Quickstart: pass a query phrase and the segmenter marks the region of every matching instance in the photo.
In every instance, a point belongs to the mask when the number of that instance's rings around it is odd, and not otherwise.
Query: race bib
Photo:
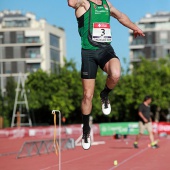
[[[111,33],[110,24],[108,23],[94,23],[93,26],[92,36],[92,40],[98,42],[111,42],[112,40]]]

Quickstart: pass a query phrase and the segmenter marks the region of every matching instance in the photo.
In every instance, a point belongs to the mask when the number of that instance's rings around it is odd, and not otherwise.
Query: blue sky
[[[80,38],[78,34],[77,27],[77,22],[74,15],[74,9],[70,8],[67,4],[67,0],[0,0],[0,9],[1,11],[6,9],[11,10],[21,10],[23,13],[30,12],[34,13],[37,17],[37,19],[43,18],[46,19],[49,24],[55,25],[64,28],[66,32],[66,42],[67,56],[68,60],[73,59],[77,63],[77,67],[80,68],[81,64],[81,60],[80,53],[81,49],[80,42]],[[134,22],[140,20],[147,12],[152,14],[159,11],[170,11],[170,0],[110,0],[111,3],[118,9],[127,15]],[[128,34],[128,29],[123,26],[115,19],[111,19],[112,33],[113,40],[112,45],[117,55],[120,59],[123,67],[126,67],[123,62],[123,58],[126,58],[129,62]]]

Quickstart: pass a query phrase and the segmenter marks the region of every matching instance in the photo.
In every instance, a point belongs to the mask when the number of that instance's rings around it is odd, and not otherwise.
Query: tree
[[[33,73],[28,76],[26,83],[26,91],[29,91],[28,97],[28,101],[31,113],[34,114],[31,116],[35,119],[34,121],[38,124],[44,124],[42,123],[48,124],[50,117],[49,115],[50,111],[49,107],[49,103],[52,98],[53,90],[55,87],[55,85],[53,85],[52,87],[51,82],[52,84],[50,74],[47,73],[41,70],[37,70],[39,71]]]
[[[112,110],[111,114],[108,116],[103,115],[101,108],[100,93],[104,86],[107,76],[101,69],[98,69],[94,94],[93,102],[92,115],[94,119],[94,122],[102,122],[125,121],[135,121],[137,116],[137,110],[139,105],[143,100],[144,96],[150,94],[153,98],[153,104],[159,106],[163,109],[168,109],[170,106],[170,90],[170,62],[168,58],[164,58],[157,61],[150,61],[142,58],[140,63],[136,63],[132,72],[131,73],[125,72],[122,75],[119,82],[109,96],[111,104]],[[28,97],[29,103],[30,108],[34,110],[36,122],[49,124],[53,123],[53,120],[51,112],[53,110],[60,110],[62,114],[66,117],[67,123],[81,123],[81,111],[82,89],[82,85],[80,75],[80,71],[76,70],[76,66],[75,61],[71,60],[69,61],[65,61],[65,66],[60,68],[57,73],[53,73],[49,74],[41,70],[38,71],[29,75],[26,83],[26,87],[31,91]]]
[[[168,58],[164,58],[159,60],[151,61],[142,58],[140,63],[136,63],[134,66],[132,73],[130,74],[123,75],[121,79],[116,87],[114,91],[113,104],[113,110],[112,114],[113,114],[117,115],[117,119],[118,119],[120,112],[124,112],[126,116],[125,120],[135,120],[136,118],[137,113],[137,109],[140,103],[142,102],[145,95],[151,95],[153,99],[153,104],[159,106],[163,109],[168,109],[170,106],[170,98],[168,97],[170,94],[169,90],[170,86],[170,62]]]
[[[6,90],[6,93],[4,97],[3,98],[3,102],[1,106],[2,106],[1,108],[3,109],[4,125],[6,127],[10,126],[11,121],[12,117],[13,110],[15,98],[16,83],[13,77],[12,76],[7,78],[6,87],[5,86]]]
[[[53,78],[53,84],[55,84],[56,88],[55,92],[52,96],[52,99],[49,104],[50,104],[50,108],[51,110],[56,109],[61,111],[62,113],[68,120],[67,122],[68,122],[72,123],[77,121],[75,119],[79,120],[81,119],[80,101],[81,101],[82,91],[81,85],[80,72],[76,70],[76,65],[73,60],[68,61],[70,62],[65,61],[65,66],[60,69],[60,72],[54,80]]]
[[[26,84],[26,88],[30,90],[30,93],[28,98],[29,102],[30,109],[34,109],[35,121],[42,124],[42,123],[46,122],[47,123],[52,123],[52,118],[51,111],[54,110],[60,110],[65,117],[67,118],[74,117],[78,115],[79,117],[80,109],[80,104],[82,91],[81,86],[80,72],[78,71],[77,71],[75,63],[71,60],[70,62],[65,61],[65,66],[60,68],[58,74],[54,73],[48,74],[42,70],[38,70],[38,71],[29,75]],[[74,121],[73,119],[67,119],[71,121],[70,122],[70,123]]]

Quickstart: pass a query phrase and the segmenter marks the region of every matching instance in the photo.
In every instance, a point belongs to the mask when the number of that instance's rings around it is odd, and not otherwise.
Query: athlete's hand
[[[143,36],[144,38],[145,35],[142,30],[138,29],[136,30],[134,30],[133,33],[135,38],[138,36]]]
[[[145,121],[143,122],[148,123],[148,120],[146,119],[143,120]]]

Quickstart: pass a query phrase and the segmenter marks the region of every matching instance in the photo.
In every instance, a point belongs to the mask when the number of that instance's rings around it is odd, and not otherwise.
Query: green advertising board
[[[100,135],[103,136],[110,136],[115,134],[126,135],[135,135],[139,133],[138,122],[119,122],[115,123],[103,123],[99,124],[100,130]],[[147,134],[146,130],[144,134]]]

